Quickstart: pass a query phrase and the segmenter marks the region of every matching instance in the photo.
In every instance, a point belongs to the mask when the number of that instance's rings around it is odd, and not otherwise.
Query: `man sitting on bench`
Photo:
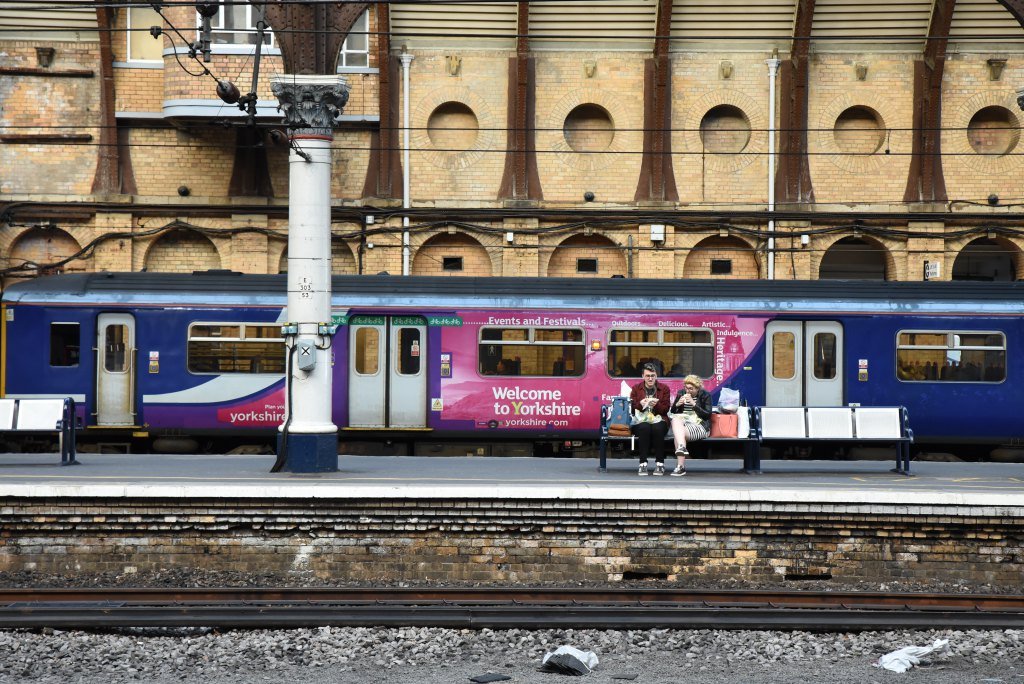
[[[656,464],[655,475],[664,475],[664,444],[668,430],[667,415],[671,394],[668,386],[658,382],[656,367],[651,362],[643,365],[643,380],[631,388],[630,398],[631,408],[635,415],[639,415],[640,419],[632,425],[631,429],[637,438],[638,444],[637,449],[640,461],[637,475],[644,476],[648,475],[648,451],[653,450]]]

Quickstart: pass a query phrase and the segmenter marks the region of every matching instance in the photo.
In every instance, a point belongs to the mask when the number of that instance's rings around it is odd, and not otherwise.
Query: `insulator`
[[[231,104],[236,104],[240,98],[240,91],[232,82],[224,80],[219,80],[216,89],[217,94],[220,99],[226,103]]]
[[[212,17],[216,15],[219,10],[219,3],[196,3],[197,12],[203,17]]]

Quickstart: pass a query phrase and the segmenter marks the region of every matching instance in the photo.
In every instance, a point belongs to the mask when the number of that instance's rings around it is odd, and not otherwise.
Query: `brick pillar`
[[[503,219],[503,228],[506,233],[510,232],[514,234],[512,243],[508,243],[503,234],[502,239],[503,243],[501,275],[511,277],[540,277],[539,240],[538,235],[534,231],[539,225],[539,220],[530,218],[523,219]]]
[[[264,274],[277,272],[277,263],[272,268],[268,261],[269,238],[265,233],[251,232],[233,234],[231,241],[230,253],[228,257],[230,269],[244,273]],[[268,228],[268,217],[264,215],[233,215],[231,221],[232,228]]]
[[[811,228],[810,222],[779,222],[776,226],[776,249],[785,251],[777,251],[775,259],[775,278],[781,280],[809,280],[814,279],[812,272],[812,254],[815,248],[815,239],[807,233]],[[803,245],[801,239],[803,234],[808,234],[808,245]]]
[[[132,271],[133,255],[133,241],[126,238],[103,241],[97,245],[94,252],[93,265],[95,271]],[[131,214],[96,212],[94,224],[96,236],[112,232],[129,232],[132,220]]]
[[[956,255],[950,255],[948,260],[944,250],[945,242],[942,238],[922,237],[911,237],[907,239],[904,276],[907,281],[924,281],[924,274],[925,262],[937,262],[942,264],[940,277],[933,280],[951,281],[953,262]],[[944,233],[946,224],[940,222],[908,222],[908,230],[912,233]]]
[[[651,236],[652,232],[650,224],[642,224],[638,228],[635,246],[639,248],[635,253],[634,271],[633,275],[637,278],[673,278],[675,253],[669,241],[669,226],[665,227],[665,241],[652,241]]]
[[[402,222],[400,218],[391,218],[388,224],[392,231],[385,233],[381,233],[368,235],[366,241],[367,246],[363,255],[363,274],[372,275],[385,271],[392,275],[401,276],[402,272]],[[417,249],[415,243],[411,245],[410,265],[415,262]],[[373,248],[368,247],[372,244]]]

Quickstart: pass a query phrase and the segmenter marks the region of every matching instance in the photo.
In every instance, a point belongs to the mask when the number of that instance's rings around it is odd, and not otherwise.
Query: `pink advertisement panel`
[[[610,329],[707,329],[713,332],[714,354],[713,375],[704,382],[705,389],[713,391],[739,370],[761,340],[768,318],[694,313],[577,313],[461,311],[462,327],[444,329],[440,353],[450,359],[450,378],[441,378],[441,392],[440,419],[481,428],[519,429],[536,431],[594,430],[599,427],[599,406],[640,380],[636,377],[622,379],[610,376],[606,368]],[[512,327],[580,328],[584,331],[585,369],[580,377],[508,377],[481,375],[477,363],[477,349],[480,342],[480,327]],[[674,391],[682,387],[682,377],[659,377]]]

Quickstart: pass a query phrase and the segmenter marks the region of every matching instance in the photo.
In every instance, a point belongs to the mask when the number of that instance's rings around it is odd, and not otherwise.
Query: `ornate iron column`
[[[331,146],[335,122],[348,100],[349,89],[344,79],[338,76],[285,74],[272,79],[272,90],[284,115],[291,147],[289,158],[290,185],[287,292],[287,322],[284,328],[287,348],[285,419],[278,442],[278,462],[274,469],[294,472],[325,472],[337,470],[337,428],[332,421],[332,410],[331,323]]]

